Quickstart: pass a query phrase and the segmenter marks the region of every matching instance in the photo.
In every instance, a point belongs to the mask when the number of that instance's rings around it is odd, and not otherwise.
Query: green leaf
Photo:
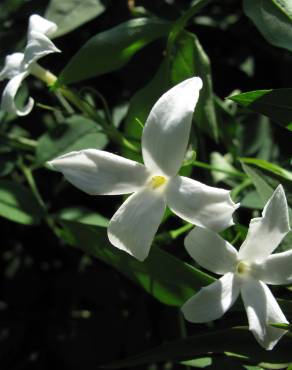
[[[151,109],[154,104],[159,98],[167,89],[169,85],[169,81],[167,71],[167,64],[164,59],[157,72],[154,76],[153,79],[134,95],[130,100],[129,108],[126,119],[125,126],[125,132],[128,137],[140,140],[141,138],[143,127],[137,122],[140,122],[144,125]],[[124,148],[124,154],[129,158],[140,161],[141,157],[135,153]]]
[[[279,47],[292,51],[292,5],[291,0],[264,0],[260,1],[248,0],[244,0],[243,3],[244,12],[254,23],[260,32],[267,41],[273,45]]]
[[[107,73],[118,69],[125,65],[131,58],[136,53],[145,46],[151,42],[166,35],[169,30],[170,24],[157,19],[137,18],[123,23],[111,29],[98,34],[90,39],[75,55],[64,68],[59,77],[58,84],[67,84],[84,80],[89,78]]]
[[[37,163],[42,164],[60,155],[71,151],[91,148],[96,149],[103,149],[107,143],[107,137],[100,131],[100,127],[94,122],[82,116],[76,116],[71,117],[65,121],[65,123],[57,126],[52,130],[44,134],[39,138],[36,153]]]
[[[207,132],[212,137],[216,140],[218,139],[218,131],[215,105],[213,97],[212,77],[211,72],[210,61],[207,55],[203,49],[198,39],[194,34],[184,31],[179,36],[176,40],[173,54],[172,56],[170,77],[172,85],[175,85],[185,79],[195,76],[201,77],[203,81],[203,87],[200,92],[200,96],[196,108],[194,118],[200,128]]]
[[[288,171],[277,165],[261,159],[251,158],[240,158],[240,161],[247,164],[251,164],[256,166],[257,167],[265,170],[285,179],[285,180],[292,181],[292,172]]]
[[[213,354],[222,354],[225,352],[230,352],[238,354],[252,360],[254,362],[262,362],[279,363],[288,362],[292,361],[291,347],[292,343],[291,337],[285,336],[273,351],[267,351],[260,347],[255,341],[251,332],[244,328],[240,327],[218,331],[215,331],[167,343],[145,352],[120,361],[115,362],[106,366],[106,368],[115,369],[133,367],[141,365],[164,361],[179,361],[193,359],[194,357]]]
[[[101,227],[108,227],[109,221],[104,217],[98,213],[93,212],[90,210],[84,207],[79,207],[75,206],[77,207],[72,207],[63,209],[58,213],[57,218],[62,219],[60,220],[75,221],[79,223]]]
[[[198,368],[203,368],[207,367],[212,364],[212,358],[210,357],[204,357],[196,359],[193,360],[183,361],[180,363],[186,366]]]
[[[157,247],[153,246],[149,255],[145,262],[140,262],[131,256],[110,245],[104,228],[93,227],[76,222],[63,220],[59,220],[64,229],[60,236],[71,245],[79,248],[86,253],[99,259],[123,274],[161,302],[168,305],[180,306],[198,290],[203,286],[213,282],[214,278],[183,262],[163,251]]]
[[[157,72],[151,81],[144,87],[136,93],[130,101],[129,109],[126,120],[125,131],[127,136],[140,140],[142,132],[142,128],[137,122],[137,120],[144,124],[153,105],[166,90],[178,83],[188,78],[198,75],[203,79],[204,86],[200,94],[199,101],[196,107],[194,118],[203,129],[204,127],[212,137],[217,138],[218,133],[214,102],[213,103],[210,63],[197,38],[192,34],[187,32],[183,32],[174,45],[170,61],[166,57],[162,62]],[[139,161],[138,157],[127,151],[124,154]]]
[[[100,0],[61,0],[63,1],[55,0],[51,0],[46,10],[44,17],[54,22],[58,25],[58,30],[53,34],[53,38],[55,38],[65,34],[75,29],[85,23],[93,19],[101,14],[106,9]]]
[[[3,160],[1,157],[0,160],[0,177],[4,177],[11,173],[13,170],[15,166],[15,160],[11,160],[13,159],[8,157],[3,156]]]
[[[292,330],[292,326],[291,324],[281,323],[271,323],[270,325],[274,327],[282,329],[291,331]]]
[[[232,100],[240,105],[249,109],[253,111],[264,115],[268,117],[280,125],[286,128],[291,131],[292,129],[292,107],[291,103],[292,97],[292,88],[284,88],[280,89],[260,90],[252,91],[228,97],[228,99]],[[292,31],[292,24],[291,29]]]
[[[257,191],[253,190],[249,192],[240,200],[240,206],[243,207],[253,209],[263,210],[265,204],[261,199],[259,196]]]
[[[21,224],[32,225],[39,224],[43,215],[43,210],[40,206],[32,193],[27,189],[23,186],[15,182],[8,180],[0,180],[0,216]]]
[[[251,179],[261,199],[264,203],[266,203],[272,195],[274,191],[274,188],[269,185],[263,178],[260,174],[251,167],[246,164],[242,163],[242,167],[245,172]]]

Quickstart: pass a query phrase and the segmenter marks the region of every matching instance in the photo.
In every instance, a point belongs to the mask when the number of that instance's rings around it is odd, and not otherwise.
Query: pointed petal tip
[[[271,198],[275,197],[274,196],[282,198],[286,206],[287,218],[287,232],[291,231],[291,227],[290,222],[288,208],[287,200],[284,188],[282,184],[279,184],[276,189],[275,189],[273,194]]]

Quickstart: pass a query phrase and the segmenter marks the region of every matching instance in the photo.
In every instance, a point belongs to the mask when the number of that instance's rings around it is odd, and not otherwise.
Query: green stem
[[[168,232],[164,232],[157,235],[156,234],[155,241],[160,242],[168,243],[177,238],[181,235],[185,233],[194,227],[194,225],[188,223],[182,226],[177,229],[172,230]]]
[[[212,0],[198,0],[196,1],[195,1],[191,8],[175,21],[168,38],[167,43],[166,53],[167,63],[167,69],[169,70],[170,67],[171,55],[174,44],[177,38],[181,31],[185,28],[188,21],[205,6]]]
[[[138,147],[137,147],[126,139],[117,129],[115,126],[109,124],[98,114],[94,108],[77,94],[66,86],[55,87],[57,82],[57,77],[53,74],[50,71],[46,70],[36,63],[34,63],[30,68],[30,73],[46,83],[49,86],[59,92],[70,102],[79,110],[85,114],[88,117],[93,120],[101,126],[110,139],[119,144],[126,147],[132,151],[136,152],[140,152]]]
[[[194,225],[188,223],[177,229],[171,230],[169,233],[172,239],[176,239],[177,238],[181,235],[185,233],[194,227]]]
[[[77,94],[68,88],[63,86],[57,90],[62,93],[62,95],[68,99],[72,104],[82,112],[91,119],[98,123],[103,129],[106,135],[111,139],[118,144],[128,148],[132,151],[136,152],[140,152],[138,147],[133,144],[129,141],[119,132],[115,126],[109,124],[101,117],[97,113],[92,106],[80,98]]]
[[[0,133],[0,137],[7,141],[10,145],[16,148],[21,149],[32,151],[36,151],[35,150],[37,146],[37,142],[34,140],[23,137],[16,136],[12,134],[5,133]]]
[[[19,166],[21,169],[29,185],[32,192],[37,200],[39,204],[45,212],[46,214],[46,206],[37,187],[36,183],[32,174],[31,170],[23,164],[22,159],[19,162]]]
[[[237,200],[239,195],[243,190],[251,185],[252,185],[252,183],[251,179],[247,178],[243,181],[243,182],[235,187],[231,192],[232,199]]]

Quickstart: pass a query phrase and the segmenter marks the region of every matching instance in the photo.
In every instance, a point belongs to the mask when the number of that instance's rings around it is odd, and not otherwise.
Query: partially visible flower
[[[191,223],[216,230],[221,230],[232,224],[232,214],[237,207],[230,198],[230,191],[211,187],[186,177],[176,176],[182,163],[187,147],[193,114],[202,84],[201,78],[195,77],[186,80],[177,85],[164,94],[156,103],[150,113],[143,130],[142,139],[142,152],[145,166],[141,164],[104,151],[89,149],[69,153],[55,159],[50,163],[55,169],[61,171],[68,181],[80,189],[92,195],[113,195],[133,193],[116,212],[109,223],[108,236],[110,241],[114,246],[127,252],[142,261],[147,257],[152,242],[161,220],[167,203],[171,210],[185,220]]]
[[[29,17],[29,22],[27,40],[27,44],[23,53],[14,53],[6,57],[4,67],[0,73],[0,81],[6,79],[10,80],[7,84],[2,94],[1,109],[8,113],[13,113],[21,116],[29,114],[32,109],[35,101],[30,97],[26,106],[22,109],[18,109],[15,104],[15,96],[23,80],[30,74],[35,75],[48,83],[52,83],[55,81],[55,77],[38,65],[37,61],[48,54],[61,51],[49,40],[48,36],[55,32],[57,28],[56,24],[43,18],[35,14]]]
[[[249,327],[259,344],[270,351],[285,333],[285,330],[273,327],[270,323],[288,323],[276,300],[266,284],[278,285],[283,284],[288,284],[292,282],[292,250],[280,253],[271,254],[290,230],[288,208],[283,186],[279,185],[263,210],[262,217],[251,220],[246,239],[238,251],[230,244],[212,231],[197,227],[191,231],[185,240],[186,249],[194,260],[203,267],[217,274],[224,275],[220,279],[208,286],[203,288],[182,306],[182,312],[187,320],[196,323],[206,322],[220,318],[233,304],[240,293],[248,316]]]

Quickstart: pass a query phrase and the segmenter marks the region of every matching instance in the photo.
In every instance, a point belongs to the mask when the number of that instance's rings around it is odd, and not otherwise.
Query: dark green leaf
[[[204,86],[201,92],[199,101],[197,105],[194,118],[202,128],[206,129],[212,137],[217,138],[217,124],[214,104],[212,94],[212,87],[210,65],[208,57],[204,52],[198,40],[194,35],[187,32],[183,32],[174,45],[170,61],[166,57],[162,62],[157,72],[151,81],[143,88],[137,92],[131,100],[126,121],[126,132],[127,136],[140,140],[143,128],[138,124],[138,121],[144,124],[153,105],[158,99],[167,89],[188,78],[198,75],[203,79]],[[133,159],[140,159],[129,152],[124,153]]]
[[[261,199],[259,196],[257,191],[253,190],[249,192],[240,200],[240,206],[243,207],[253,209],[263,210],[265,204]]]
[[[99,259],[111,266],[126,276],[144,289],[150,294],[163,303],[169,305],[180,306],[198,290],[203,286],[213,282],[214,278],[175,258],[157,247],[153,246],[149,255],[145,262],[140,262],[134,258],[118,249],[111,246],[108,240],[105,229],[82,224],[76,222],[60,220],[65,232],[60,234],[69,244],[82,250],[86,253]]]
[[[42,135],[38,141],[38,145],[36,151],[37,163],[42,164],[60,155],[71,151],[91,148],[96,149],[103,149],[107,143],[107,137],[100,131],[100,127],[94,122],[81,116],[72,116],[63,124],[59,125],[52,130]]]
[[[244,0],[243,3],[244,12],[254,23],[265,39],[270,43],[275,46],[287,49],[287,50],[292,51],[292,5],[291,0],[264,0],[260,1],[248,0]]]
[[[61,0],[63,1],[55,0],[51,0],[46,10],[44,17],[54,22],[58,25],[58,30],[54,33],[53,38],[55,38],[65,34],[75,29],[85,23],[91,20],[100,15],[104,11],[105,7],[100,0]]]
[[[80,81],[116,70],[120,68],[128,62],[135,53],[151,42],[159,38],[164,36],[168,33],[170,24],[157,19],[140,18],[128,21],[117,26],[111,29],[98,34],[90,39],[75,55],[64,68],[59,77],[59,84],[67,84]]]
[[[172,57],[170,77],[172,85],[175,85],[185,79],[195,76],[201,77],[203,81],[203,85],[197,105],[194,117],[200,128],[206,131],[212,137],[217,141],[218,135],[218,131],[215,107],[213,96],[212,80],[210,64],[209,58],[203,49],[198,39],[194,34],[187,32],[182,32],[176,40]]]
[[[253,337],[252,333],[245,328],[233,328],[195,336],[164,344],[158,347],[124,360],[118,361],[106,366],[106,368],[115,369],[132,367],[152,363],[164,361],[178,361],[191,359],[197,356],[203,356],[211,353],[216,354],[222,354],[225,352],[230,352],[238,354],[252,360],[254,362],[268,362],[273,363],[282,362],[288,362],[292,361],[292,355],[290,350],[292,343],[292,338],[287,336],[283,337],[281,341],[273,351],[266,351],[258,345]]]
[[[0,216],[4,217],[12,221],[23,224],[30,225],[39,224],[43,215],[43,210],[40,206],[32,193],[27,189],[23,186],[15,182],[8,180],[0,180]]]
[[[291,104],[292,96],[292,88],[285,88],[281,89],[260,90],[252,91],[240,94],[229,97],[230,99],[244,107],[256,112],[267,116],[280,125],[292,131],[292,108]]]
[[[167,63],[163,61],[159,69],[151,81],[144,87],[140,90],[131,98],[129,108],[126,119],[125,128],[126,135],[130,138],[134,138],[140,140],[142,133],[142,126],[138,123],[140,122],[144,125],[151,109],[154,104],[158,99],[168,88],[168,84]],[[131,159],[140,160],[140,157],[136,154],[124,148],[124,154]]]
[[[266,203],[272,195],[274,190],[274,188],[270,186],[260,174],[250,166],[246,164],[242,163],[243,170],[244,170],[246,174],[250,177],[262,201]]]

